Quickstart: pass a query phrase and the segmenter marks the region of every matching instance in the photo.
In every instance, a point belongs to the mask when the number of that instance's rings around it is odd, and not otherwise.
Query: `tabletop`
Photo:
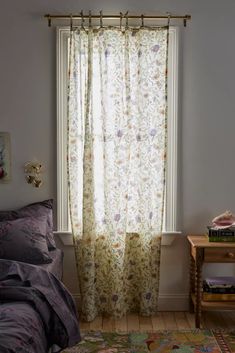
[[[235,242],[209,242],[208,237],[205,235],[188,235],[187,238],[193,247],[206,248],[226,248],[230,247],[231,248],[235,248]]]

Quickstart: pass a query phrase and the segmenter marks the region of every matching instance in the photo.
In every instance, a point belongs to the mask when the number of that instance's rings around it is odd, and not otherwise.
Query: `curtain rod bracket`
[[[46,14],[45,17],[46,18],[48,19],[48,27],[51,27],[51,18],[50,14]]]
[[[187,25],[187,21],[191,19],[191,15],[186,14],[183,20],[184,27],[188,26]]]

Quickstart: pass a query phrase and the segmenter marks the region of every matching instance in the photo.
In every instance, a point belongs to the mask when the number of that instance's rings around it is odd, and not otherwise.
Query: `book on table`
[[[220,229],[209,226],[206,228],[208,229],[207,232],[208,240],[211,242],[234,242],[235,240],[235,227],[224,228],[220,228]]]
[[[235,277],[229,276],[225,276],[223,277],[217,277],[205,278],[203,282],[203,300],[206,301],[235,301]]]

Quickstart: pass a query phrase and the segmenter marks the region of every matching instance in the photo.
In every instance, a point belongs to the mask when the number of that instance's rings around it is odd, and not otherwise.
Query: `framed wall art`
[[[11,179],[11,162],[10,143],[10,134],[6,132],[0,132],[0,183],[5,183],[10,181]]]

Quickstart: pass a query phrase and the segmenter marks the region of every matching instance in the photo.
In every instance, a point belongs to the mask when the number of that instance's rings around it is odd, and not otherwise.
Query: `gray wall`
[[[180,14],[190,13],[193,19],[182,33],[182,41],[180,71],[180,153],[180,175],[181,187],[179,207],[180,217],[180,228],[186,234],[204,232],[205,226],[213,216],[226,209],[230,209],[235,212],[234,174],[235,170],[234,158],[235,102],[234,88],[235,76],[234,62],[235,54],[234,38],[235,28],[234,16],[235,12],[235,4],[234,0],[152,0],[91,1],[59,0],[0,0],[0,131],[10,131],[12,141],[12,169],[13,175],[11,183],[0,186],[0,209],[13,208],[50,197],[56,198],[56,60],[55,29],[49,29],[42,16],[46,13],[66,13],[92,10],[98,12],[101,8],[106,13],[116,12],[128,10],[134,13],[150,13],[154,11],[173,12]],[[162,247],[161,287],[162,303],[164,309],[164,301],[183,303],[187,293],[188,247],[184,236],[176,239],[171,247]],[[45,185],[40,189],[34,189],[24,181],[23,167],[24,163],[36,157],[45,164],[46,171],[44,175]],[[65,281],[73,293],[77,292],[76,280],[72,248],[65,248]],[[220,266],[219,271],[225,274],[227,267]]]

